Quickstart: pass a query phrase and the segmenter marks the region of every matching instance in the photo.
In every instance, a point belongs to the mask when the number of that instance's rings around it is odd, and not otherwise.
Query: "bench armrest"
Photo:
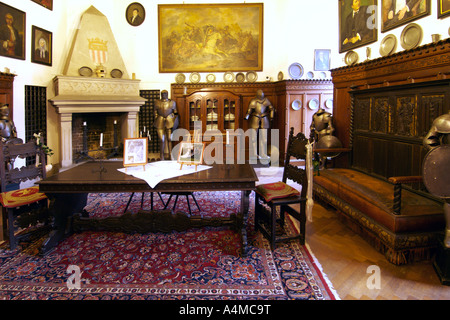
[[[394,214],[399,215],[401,212],[401,200],[402,184],[409,183],[418,183],[423,181],[422,176],[399,176],[395,177],[391,177],[387,180],[393,184],[394,184],[394,191],[393,208]]]

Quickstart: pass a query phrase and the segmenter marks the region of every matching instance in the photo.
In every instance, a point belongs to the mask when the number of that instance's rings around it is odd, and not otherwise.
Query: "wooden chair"
[[[136,192],[133,192],[130,197],[130,198],[127,203],[126,207],[124,211],[124,213],[126,213],[131,202],[135,193]],[[154,202],[153,197],[153,192],[150,192],[151,210],[153,211]],[[143,191],[141,198],[141,210],[143,207],[145,193]],[[158,191],[158,195],[160,199],[164,206],[166,206],[166,205],[160,193]]]
[[[282,181],[257,186],[255,194],[255,225],[270,242],[272,249],[274,249],[277,242],[285,241],[295,239],[299,239],[302,246],[305,242],[306,208],[308,182],[306,170],[291,164],[291,157],[306,161],[306,145],[309,143],[303,133],[298,133],[295,137],[293,134],[293,128],[291,128],[288,141],[286,157],[283,172]],[[291,236],[285,235],[277,235],[277,224],[283,227],[284,223],[285,213],[287,213],[300,222],[299,234]],[[289,179],[302,185],[301,192],[285,183]],[[291,205],[300,206],[300,210],[294,209]],[[280,212],[278,217],[277,213],[277,208]]]
[[[11,143],[0,141],[0,170],[1,188],[0,201],[2,206],[3,224],[4,233],[9,239],[10,249],[13,250],[17,247],[19,238],[29,235],[25,233],[16,234],[16,230],[20,228],[26,228],[39,222],[48,222],[48,200],[45,194],[39,192],[39,187],[36,186],[8,191],[8,187],[15,184],[18,188],[21,182],[40,178],[43,179],[46,177],[45,165],[46,167],[45,154],[41,148],[37,145],[34,139],[26,143]],[[17,158],[27,159],[25,158],[39,155],[39,164],[34,163],[15,168]]]

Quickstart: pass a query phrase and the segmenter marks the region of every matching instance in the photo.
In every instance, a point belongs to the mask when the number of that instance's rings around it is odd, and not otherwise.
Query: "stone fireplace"
[[[139,96],[139,80],[96,78],[73,77],[67,76],[56,76],[54,80],[55,97],[50,100],[60,116],[61,162],[62,167],[71,166],[74,162],[74,152],[78,148],[73,148],[73,114],[98,114],[98,116],[104,118],[107,113],[114,113],[117,117],[117,124],[121,133],[120,142],[125,138],[137,137],[137,116],[141,106],[145,103],[145,99]]]
[[[60,117],[60,137],[61,167],[67,167],[72,165],[80,148],[81,125],[86,121],[90,135],[94,136],[93,140],[99,141],[100,133],[105,138],[105,142],[111,143],[112,129],[112,122],[116,121],[120,133],[119,144],[126,138],[136,137],[138,125],[137,120],[140,106],[144,105],[146,100],[140,96],[140,80],[130,79],[107,18],[92,5],[83,14],[78,27],[64,68],[63,75],[56,76],[53,80],[55,97],[50,100]],[[87,147],[91,149],[98,149],[99,144],[92,143]],[[87,69],[92,72],[80,72]]]

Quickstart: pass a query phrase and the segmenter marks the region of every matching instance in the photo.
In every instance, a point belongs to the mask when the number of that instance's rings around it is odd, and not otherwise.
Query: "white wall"
[[[172,4],[178,2],[171,0],[139,0],[146,10],[146,19],[140,27],[131,27],[125,19],[125,10],[132,0],[55,0],[53,11],[48,10],[29,0],[1,0],[4,3],[26,12],[26,60],[22,60],[0,57],[0,71],[7,67],[16,75],[14,86],[14,121],[18,130],[18,136],[24,138],[24,85],[48,86],[47,98],[53,98],[52,78],[63,73],[64,64],[82,13],[93,5],[108,18],[129,74],[136,73],[137,79],[141,80],[141,89],[170,89],[170,84],[175,81],[175,74],[160,74],[158,70],[158,23],[157,8],[158,4]],[[264,2],[264,59],[263,70],[258,73],[258,81],[264,81],[267,75],[276,81],[279,70],[284,73],[285,78],[289,78],[288,68],[291,63],[298,62],[304,67],[305,74],[314,69],[314,49],[332,49],[331,67],[336,68],[344,65],[343,60],[345,54],[338,54],[338,0],[332,0],[259,0],[246,2]],[[31,30],[32,24],[53,33],[53,63],[51,67],[30,62]],[[431,34],[439,33],[448,38],[448,19],[437,20],[437,0],[432,0],[432,15],[415,22],[422,24],[424,31],[423,44],[431,41]],[[48,145],[57,152],[49,161],[59,163],[58,117],[52,106],[48,106]],[[393,33],[399,40],[402,26],[382,35],[379,30],[378,42],[371,45],[373,58],[379,57],[379,43],[386,34]],[[178,3],[242,3],[234,0],[192,0]],[[360,62],[365,59],[365,47],[355,50],[361,58]],[[216,79],[220,82],[223,78],[223,73],[216,73]],[[398,45],[398,51],[403,49]]]

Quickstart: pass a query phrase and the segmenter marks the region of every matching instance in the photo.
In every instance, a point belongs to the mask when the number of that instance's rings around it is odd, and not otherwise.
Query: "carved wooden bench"
[[[442,203],[410,191],[401,188],[402,183],[420,182],[421,177],[393,177],[386,180],[380,179],[353,169],[336,169],[323,169],[314,178],[314,194],[317,200],[321,200],[335,208],[344,222],[365,239],[380,252],[384,254],[387,260],[393,264],[400,265],[422,260],[430,260],[445,227],[444,209]]]

